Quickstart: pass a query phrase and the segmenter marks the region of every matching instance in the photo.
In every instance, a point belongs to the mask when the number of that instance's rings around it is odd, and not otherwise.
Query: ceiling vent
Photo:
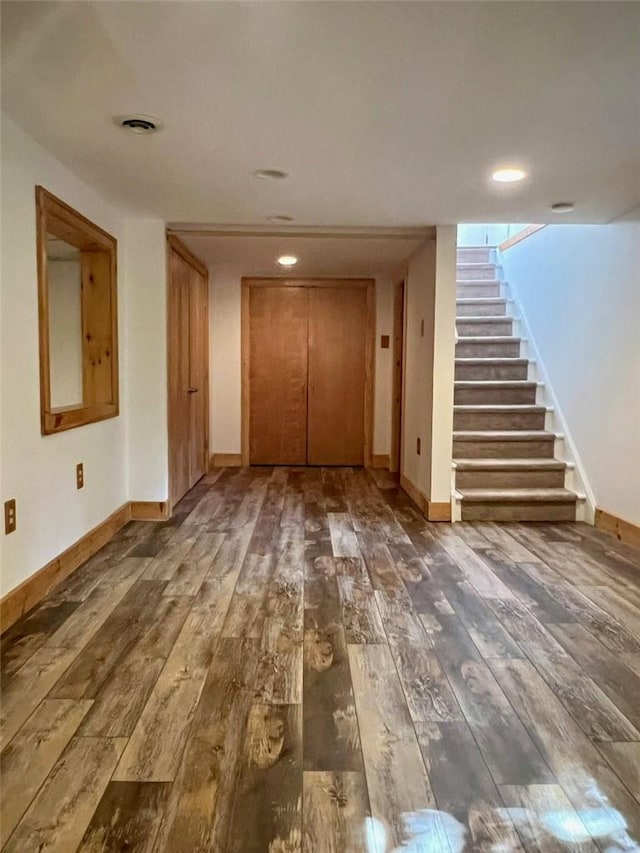
[[[162,125],[160,121],[153,116],[143,115],[131,115],[127,116],[120,116],[115,119],[116,123],[121,127],[137,134],[149,134],[161,129]]]

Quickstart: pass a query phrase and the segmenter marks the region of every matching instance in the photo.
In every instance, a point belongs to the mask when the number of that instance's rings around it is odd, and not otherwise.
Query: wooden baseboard
[[[226,454],[214,453],[210,458],[210,470],[226,467],[242,467],[242,456],[240,453],[236,454]]]
[[[640,526],[612,514],[596,506],[595,515],[595,527],[613,535],[622,542],[632,547],[640,548]]]
[[[388,454],[373,454],[371,462],[371,467],[375,469],[388,469],[390,465],[390,458]]]
[[[169,516],[169,505],[167,501],[158,502],[150,501],[133,501],[130,503],[131,513],[131,520],[142,521],[150,520],[155,521],[166,520]]]
[[[410,498],[424,516],[426,517],[426,513],[428,502],[428,500],[422,491],[416,486],[403,474],[401,474],[400,481],[400,486]]]
[[[127,502],[58,556],[24,581],[0,600],[0,623],[3,632],[22,616],[40,602],[44,596],[107,543],[131,518],[131,506]]]
[[[451,502],[440,502],[428,501],[427,518],[429,521],[442,522],[451,522]]]
[[[431,502],[424,493],[404,475],[401,475],[400,482],[401,487],[414,503],[425,518],[430,521],[434,521],[451,522],[451,506],[449,502]]]

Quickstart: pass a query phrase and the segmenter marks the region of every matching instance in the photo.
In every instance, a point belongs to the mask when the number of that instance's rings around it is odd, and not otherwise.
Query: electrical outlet
[[[421,441],[420,437],[417,437],[416,442],[416,451],[417,455],[420,455],[421,451]]]
[[[84,486],[84,476],[83,463],[78,463],[76,466],[76,481],[77,489],[82,489]]]
[[[5,534],[9,534],[16,530],[16,499],[10,499],[4,503],[5,527]]]

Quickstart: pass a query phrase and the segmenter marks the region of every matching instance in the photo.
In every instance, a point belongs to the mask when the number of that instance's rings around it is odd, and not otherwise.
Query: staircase
[[[529,378],[532,371],[528,358],[522,356],[523,341],[513,333],[514,318],[508,315],[504,286],[497,277],[492,248],[459,248],[457,266],[457,334],[455,372],[453,455],[455,470],[455,496],[460,503],[461,520],[536,521],[573,521],[576,517],[577,494],[565,488],[567,464],[554,458],[556,435],[545,429],[547,414],[545,407],[536,403],[537,383]]]

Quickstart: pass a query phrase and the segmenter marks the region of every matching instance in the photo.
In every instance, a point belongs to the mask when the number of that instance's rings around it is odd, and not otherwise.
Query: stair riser
[[[472,316],[476,317],[483,316],[494,317],[506,315],[506,300],[496,303],[487,303],[457,304],[457,318]]]
[[[558,504],[554,503],[499,503],[489,502],[485,504],[481,503],[466,503],[462,500],[462,521],[575,521],[576,513],[575,503]]]
[[[466,488],[477,489],[512,488],[565,488],[565,469],[546,471],[531,469],[522,471],[489,471],[485,470],[471,471],[457,471],[455,481],[456,487],[461,489]]]
[[[457,251],[457,259],[459,263],[480,263],[484,264],[489,263],[491,249],[487,247],[488,248],[459,248]]]
[[[494,387],[484,388],[457,388],[454,393],[454,403],[458,405],[496,405],[519,404],[535,404],[536,398],[536,386],[522,388],[498,388]]]
[[[513,321],[510,319],[501,320],[498,322],[467,322],[463,319],[457,319],[456,326],[459,335],[468,337],[479,336],[512,336]]]
[[[457,268],[456,277],[458,281],[484,281],[492,279],[495,277],[495,267],[491,265],[489,266],[480,266],[469,269],[459,266]]]
[[[478,342],[465,342],[456,344],[456,357],[461,358],[519,358],[520,354],[520,342],[491,342],[480,341]]]
[[[526,364],[503,365],[488,365],[474,364],[470,365],[456,364],[455,369],[455,379],[462,381],[485,380],[483,381],[500,380],[526,380],[528,368]]]
[[[453,459],[469,459],[486,458],[499,459],[514,458],[519,459],[542,458],[554,458],[554,440],[531,440],[495,441],[453,439]]]
[[[499,282],[475,284],[472,282],[457,285],[457,298],[491,298],[501,296]]]
[[[520,430],[543,430],[545,423],[545,411],[540,412],[517,413],[475,412],[454,412],[453,427],[455,431],[479,431],[486,430],[497,431]]]

